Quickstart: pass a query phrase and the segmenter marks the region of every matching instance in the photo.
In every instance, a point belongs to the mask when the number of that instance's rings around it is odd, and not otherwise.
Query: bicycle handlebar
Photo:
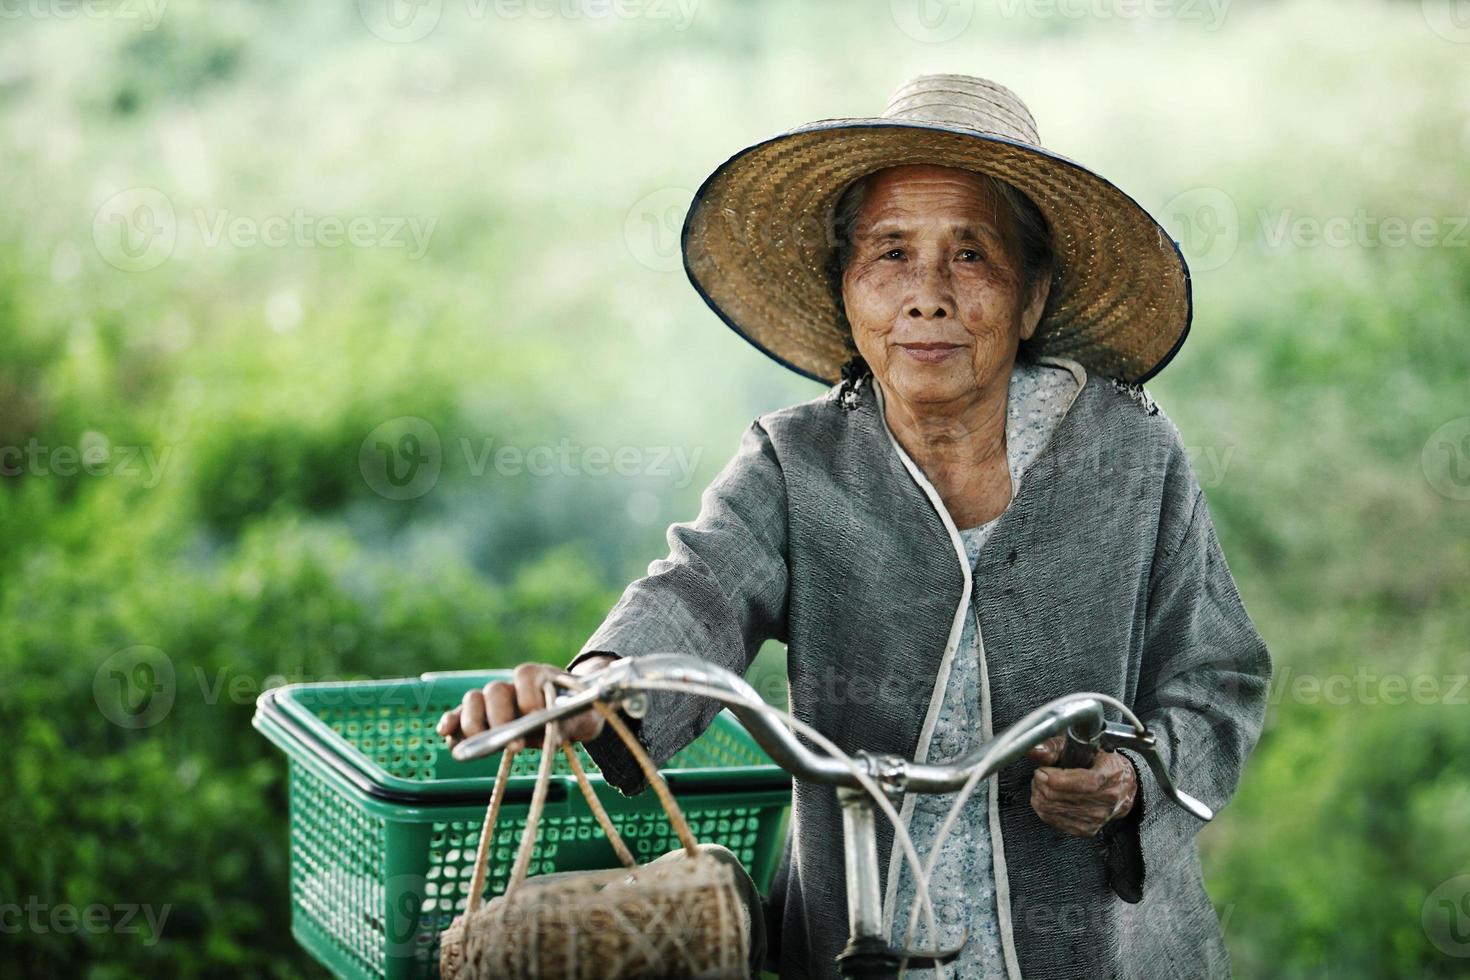
[[[466,739],[451,750],[455,760],[467,761],[500,752],[514,740],[591,707],[592,702],[621,703],[628,714],[640,718],[647,709],[646,693],[651,683],[691,683],[728,693],[727,706],[774,761],[798,779],[840,787],[859,787],[859,780],[842,761],[810,751],[792,732],[766,715],[762,698],[742,677],[698,657],[671,653],[622,658],[598,671],[576,677],[584,689],[556,697],[552,705]],[[1104,749],[1124,747],[1137,751],[1149,764],[1166,796],[1204,822],[1214,818],[1211,808],[1175,787],[1149,731],[1105,721],[1103,702],[1086,694],[1060,699],[1034,720],[1028,716],[951,763],[936,764],[865,752],[857,753],[870,775],[890,792],[949,793],[960,789],[978,768],[984,778],[1048,738],[1066,732],[1073,739]]]

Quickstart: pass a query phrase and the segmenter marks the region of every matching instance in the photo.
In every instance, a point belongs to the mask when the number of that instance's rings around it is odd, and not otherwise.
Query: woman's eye
[[[964,249],[958,254],[962,261],[969,262],[975,262],[982,261],[984,257],[982,253],[975,249]]]
[[[904,254],[903,250],[899,248],[894,248],[885,252],[882,257],[886,259],[899,259],[903,258]]]

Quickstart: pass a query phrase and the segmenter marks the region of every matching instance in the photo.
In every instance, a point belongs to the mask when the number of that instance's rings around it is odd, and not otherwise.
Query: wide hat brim
[[[775,360],[808,378],[832,384],[853,352],[825,271],[832,251],[832,212],[841,193],[851,181],[881,168],[909,164],[936,164],[991,174],[1013,185],[1034,201],[1050,223],[1054,256],[1051,293],[1030,347],[1036,354],[1071,357],[1092,371],[1133,383],[1152,378],[1171,360],[1187,336],[1192,315],[1190,276],[1178,244],[1140,204],[1105,178],[1072,160],[1025,142],[943,125],[875,117],[821,120],[742,149],[716,169],[696,192],[680,234],[685,270],[700,296],[729,327]]]

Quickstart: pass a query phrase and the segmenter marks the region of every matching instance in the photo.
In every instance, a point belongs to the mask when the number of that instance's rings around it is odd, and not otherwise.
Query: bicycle
[[[1113,697],[1088,691],[1067,695],[1044,704],[952,763],[933,764],[863,750],[850,757],[804,722],[766,703],[743,678],[712,663],[684,654],[654,654],[620,660],[591,675],[558,675],[553,681],[571,692],[557,696],[547,707],[464,740],[453,748],[453,758],[465,762],[502,751],[511,741],[600,702],[621,706],[630,717],[644,717],[648,708],[647,691],[668,690],[707,696],[723,702],[776,763],[795,778],[835,787],[842,810],[850,941],[836,959],[843,978],[899,978],[906,967],[942,969],[962,951],[967,935],[950,949],[921,950],[892,947],[883,935],[876,840],[875,807],[887,816],[916,882],[916,901],[911,910],[905,944],[911,940],[920,910],[932,935],[936,934],[928,883],[935,859],[970,794],[979,782],[1045,739],[1066,734],[1059,766],[1088,766],[1097,751],[1129,747],[1145,759],[1167,798],[1203,822],[1213,819],[1211,808],[1176,787],[1157,750],[1154,736],[1128,707]],[[960,792],[938,833],[924,868],[893,805],[905,792],[942,794]],[[825,758],[801,743],[793,732],[802,734],[828,754]],[[1127,724],[1107,720],[1103,711],[1109,706],[1119,710]]]

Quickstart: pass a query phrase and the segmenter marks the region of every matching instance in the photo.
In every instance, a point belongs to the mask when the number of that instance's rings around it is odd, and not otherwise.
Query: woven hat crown
[[[1028,108],[1014,92],[1004,86],[986,79],[954,74],[921,75],[906,82],[891,95],[881,115],[885,119],[951,127],[970,131],[980,135],[999,137],[1036,146],[1040,145],[1036,123]]]

